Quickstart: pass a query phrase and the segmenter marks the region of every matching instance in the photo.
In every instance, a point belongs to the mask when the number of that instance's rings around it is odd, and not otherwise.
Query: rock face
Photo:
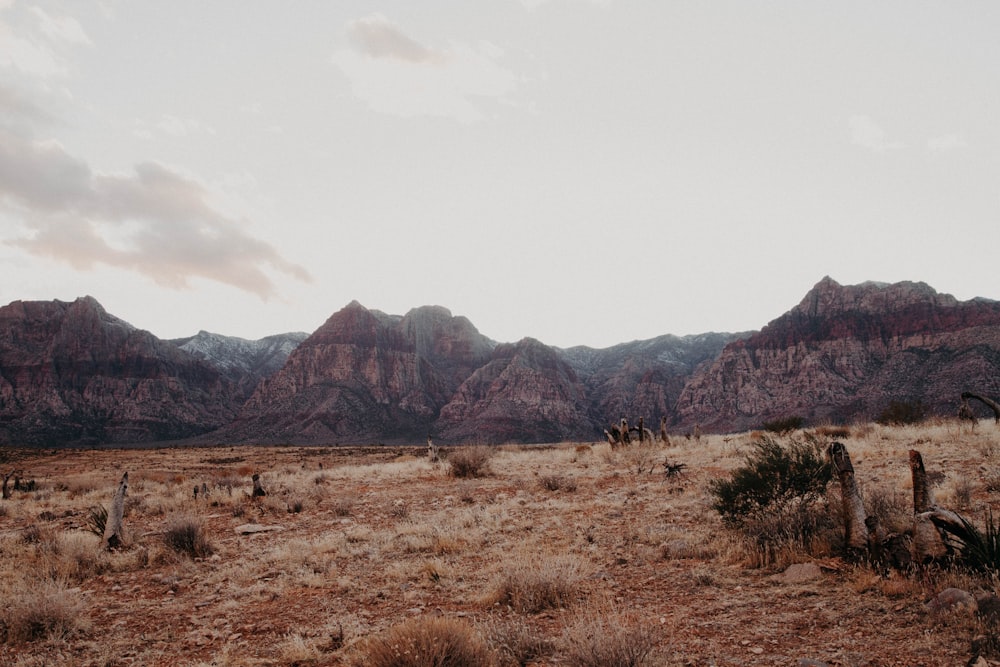
[[[236,406],[232,385],[215,369],[174,346],[107,313],[94,298],[84,297],[72,302],[14,302],[0,309],[0,443],[35,445],[127,443],[184,438],[213,430],[234,418]]]
[[[560,358],[556,350],[527,337],[518,343],[498,345],[489,361],[470,376],[442,409],[434,428],[445,440],[493,443],[512,442],[555,442],[572,439],[591,439],[600,431],[597,421],[591,416],[585,388],[570,365]]]
[[[66,444],[147,442],[200,436],[203,442],[333,444],[422,441],[430,433],[438,443],[541,442],[602,439],[602,430],[625,416],[634,426],[640,416],[654,433],[665,415],[672,433],[695,428],[722,433],[757,428],[765,421],[795,416],[809,424],[873,419],[892,401],[919,403],[931,414],[955,415],[962,390],[1000,398],[1000,302],[978,299],[962,303],[921,283],[841,285],[825,277],[792,309],[757,333],[659,337],[604,349],[551,347],[531,338],[499,345],[480,334],[468,320],[437,306],[416,307],[404,316],[388,315],[351,302],[310,335],[290,334],[249,341],[205,333],[170,344],[109,315],[90,297],[72,302],[15,302],[0,310],[0,444]]]
[[[235,384],[242,399],[248,398],[262,380],[282,368],[290,353],[309,336],[305,332],[295,332],[273,335],[257,340],[251,340],[200,331],[196,336],[169,341],[182,350],[209,363]]]
[[[891,401],[919,402],[932,414],[955,415],[961,391],[968,388],[990,395],[1000,394],[1000,302],[978,299],[962,303],[921,283],[902,282],[890,285],[871,283],[844,287],[827,277],[818,283],[796,307],[746,339],[729,344],[710,366],[690,379],[677,402],[677,423],[718,431],[734,431],[759,427],[762,421],[800,415],[809,423],[877,418]]]
[[[664,335],[653,339],[620,344],[606,349],[578,347],[561,350],[560,354],[573,368],[583,383],[590,412],[601,422],[598,434],[609,424],[624,416],[634,422],[638,416],[643,416],[648,427],[657,432],[660,418],[666,416],[669,422],[676,422],[674,408],[687,381],[703,367],[716,359],[727,344],[750,334],[707,333],[682,337]]]
[[[221,439],[303,442],[356,442],[368,440],[421,439],[429,432],[442,406],[448,401],[460,384],[489,358],[494,344],[481,334],[465,318],[454,317],[443,307],[416,308],[402,318],[367,309],[355,301],[333,315],[291,354],[282,370],[262,382],[244,406],[238,421],[220,433]]]

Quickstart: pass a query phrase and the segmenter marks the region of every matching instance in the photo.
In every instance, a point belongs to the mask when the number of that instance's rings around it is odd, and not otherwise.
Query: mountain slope
[[[208,364],[106,312],[94,298],[84,297],[71,302],[14,302],[0,309],[0,442],[8,444],[84,444],[138,442],[183,438],[214,430],[234,417],[237,404],[232,385]]]
[[[235,384],[243,399],[249,397],[262,379],[268,377],[281,368],[291,353],[309,334],[302,332],[294,332],[269,336],[255,341],[201,331],[196,336],[169,341],[182,350],[209,363]]]
[[[798,415],[813,423],[825,420],[840,421],[875,418],[892,401],[921,402],[932,414],[955,415],[961,391],[968,388],[994,395],[1000,392],[1000,302],[979,299],[961,302],[922,283],[903,282],[890,285],[871,283],[844,287],[828,277],[819,282],[797,306],[750,337],[728,345],[710,366],[689,381],[677,402],[677,422],[687,428],[696,424],[713,431],[731,431],[757,427],[765,420]]]
[[[356,301],[335,313],[291,354],[282,369],[263,382],[246,403],[237,422],[220,433],[220,437],[244,440],[308,442],[361,442],[374,439],[423,439],[443,406],[462,381],[487,360],[494,345],[464,318],[455,318],[443,307],[416,308],[402,318],[366,309]]]

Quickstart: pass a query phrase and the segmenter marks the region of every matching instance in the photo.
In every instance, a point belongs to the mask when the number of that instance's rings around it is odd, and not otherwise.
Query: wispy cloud
[[[886,132],[870,116],[857,114],[850,117],[849,122],[852,143],[866,149],[879,153],[891,150],[905,148],[905,143],[890,141]]]
[[[928,149],[935,152],[945,152],[963,148],[968,146],[967,142],[963,136],[954,133],[947,134],[931,138],[927,142]]]
[[[311,278],[305,269],[283,258],[274,247],[248,233],[245,222],[226,216],[210,204],[210,193],[203,185],[164,166],[150,162],[136,165],[130,174],[104,174],[95,172],[86,162],[70,154],[56,141],[32,139],[0,128],[0,205],[21,221],[26,232],[5,242],[83,269],[102,263],[136,272],[166,287],[185,288],[196,277],[227,284],[266,299],[277,295],[269,270],[275,270],[308,282]]]
[[[65,76],[69,71],[69,66],[63,52],[66,47],[88,46],[92,43],[79,22],[67,15],[52,15],[37,7],[33,7],[27,12],[17,12],[12,3],[0,4],[0,66],[15,69],[23,75],[45,78]]]
[[[180,117],[170,114],[162,114],[159,119],[152,123],[138,119],[133,122],[132,135],[144,139],[150,139],[157,133],[173,138],[181,138],[196,135],[213,135],[217,133],[214,127],[208,125],[197,119]]]
[[[453,41],[445,48],[431,48],[411,37],[381,14],[374,14],[348,23],[346,31],[350,47],[337,51],[330,59],[350,80],[354,94],[377,112],[405,117],[425,115],[451,118],[468,123],[479,121],[488,117],[483,105],[484,99],[504,99],[518,87],[519,81],[516,75],[498,63],[504,52],[489,41],[474,45]]]
[[[560,0],[567,4],[586,4],[604,7],[610,6],[614,0]],[[534,10],[541,6],[555,2],[557,0],[517,0],[521,5],[530,10]]]

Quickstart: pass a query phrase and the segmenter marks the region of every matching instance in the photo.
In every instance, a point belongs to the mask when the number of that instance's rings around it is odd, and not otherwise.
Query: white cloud
[[[11,28],[5,24],[0,23],[0,66],[17,69],[24,74],[46,78],[63,75],[68,72],[68,67],[61,59],[57,57],[53,50],[43,43],[15,34]]]
[[[966,147],[968,145],[964,137],[955,133],[951,133],[931,138],[927,142],[928,149],[937,152],[944,152]]]
[[[0,5],[0,11],[6,12],[0,20],[0,66],[15,69],[26,75],[47,78],[65,76],[69,71],[69,65],[60,53],[63,48],[92,44],[79,23],[74,18],[64,15],[53,16],[38,7],[31,7],[30,15],[34,20],[28,20],[24,14],[7,13],[14,5],[8,2]]]
[[[68,16],[51,16],[39,7],[32,7],[32,13],[37,17],[40,31],[51,40],[56,42],[60,41],[75,45],[91,45],[91,41],[84,31],[82,27],[76,19]]]
[[[354,94],[377,112],[405,117],[424,115],[450,118],[469,123],[482,120],[488,116],[483,106],[483,98],[503,100],[518,87],[518,77],[498,63],[503,51],[487,41],[474,46],[460,42],[450,42],[446,49],[434,49],[419,43],[379,13],[348,23],[347,32],[352,48],[339,50],[330,60],[350,79]]]
[[[886,132],[870,117],[866,115],[856,114],[849,119],[849,124],[852,143],[875,152],[883,152],[890,150],[905,148],[905,143],[889,141]]]
[[[187,287],[191,278],[203,278],[232,286],[266,299],[276,294],[268,270],[275,270],[305,281],[312,279],[304,268],[286,260],[274,247],[250,234],[244,221],[222,214],[212,193],[203,185],[160,164],[148,162],[136,165],[132,174],[96,174],[86,162],[69,154],[62,145],[50,140],[39,141],[0,129],[0,204],[21,221],[28,233],[5,241],[36,255],[49,257],[81,269],[104,263],[146,276],[159,284],[176,288]]]

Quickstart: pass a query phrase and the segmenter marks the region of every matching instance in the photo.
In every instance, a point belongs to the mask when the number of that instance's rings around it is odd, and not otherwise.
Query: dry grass
[[[389,628],[384,634],[376,636],[366,642],[355,662],[358,667],[491,667],[495,662],[495,656],[476,629],[465,620],[438,616],[421,616]]]
[[[566,607],[580,597],[580,584],[586,573],[586,565],[579,558],[572,556],[541,556],[537,553],[521,552],[510,557],[504,564],[494,586],[494,590],[485,603],[506,605],[521,613],[535,613],[548,609]]]
[[[476,478],[483,477],[489,474],[489,463],[494,455],[494,448],[483,445],[477,445],[468,447],[461,447],[449,451],[446,458],[451,475],[458,478]]]
[[[774,665],[814,659],[833,664],[965,664],[973,632],[997,634],[978,619],[953,621],[928,615],[922,604],[950,585],[978,593],[998,591],[993,577],[937,568],[904,575],[840,561],[836,484],[821,505],[835,524],[805,542],[748,540],[726,527],[712,508],[709,484],[741,466],[756,437],[746,433],[613,450],[606,443],[570,443],[548,447],[455,448],[446,464],[429,463],[423,448],[240,448],[96,451],[11,451],[37,487],[0,503],[0,595],[10,603],[0,610],[0,665],[365,665],[374,641],[406,631],[415,643],[424,635],[467,639],[478,664],[518,665],[665,664]],[[989,510],[1000,516],[1000,428],[983,421],[974,431],[956,422],[941,421],[915,426],[856,425],[797,432],[797,439],[842,440],[850,453],[867,507],[889,531],[907,529],[913,512],[907,450],[921,450],[939,502],[980,523]],[[126,504],[127,548],[108,554],[88,528],[90,507],[106,506],[124,470],[133,481]],[[805,582],[784,582],[780,573],[788,564],[815,561],[824,565],[822,577]],[[469,451],[480,473],[456,477],[454,463]],[[250,473],[260,472],[269,496],[251,500]],[[197,545],[177,551],[163,540],[180,523],[183,544]],[[663,461],[686,464],[681,475],[666,476]],[[236,533],[245,524],[258,524],[267,532]]]
[[[644,621],[634,613],[628,614],[619,613],[610,608],[600,606],[577,614],[562,633],[561,641],[566,657],[566,663],[572,667],[640,667],[648,664],[660,630],[649,621]]]

